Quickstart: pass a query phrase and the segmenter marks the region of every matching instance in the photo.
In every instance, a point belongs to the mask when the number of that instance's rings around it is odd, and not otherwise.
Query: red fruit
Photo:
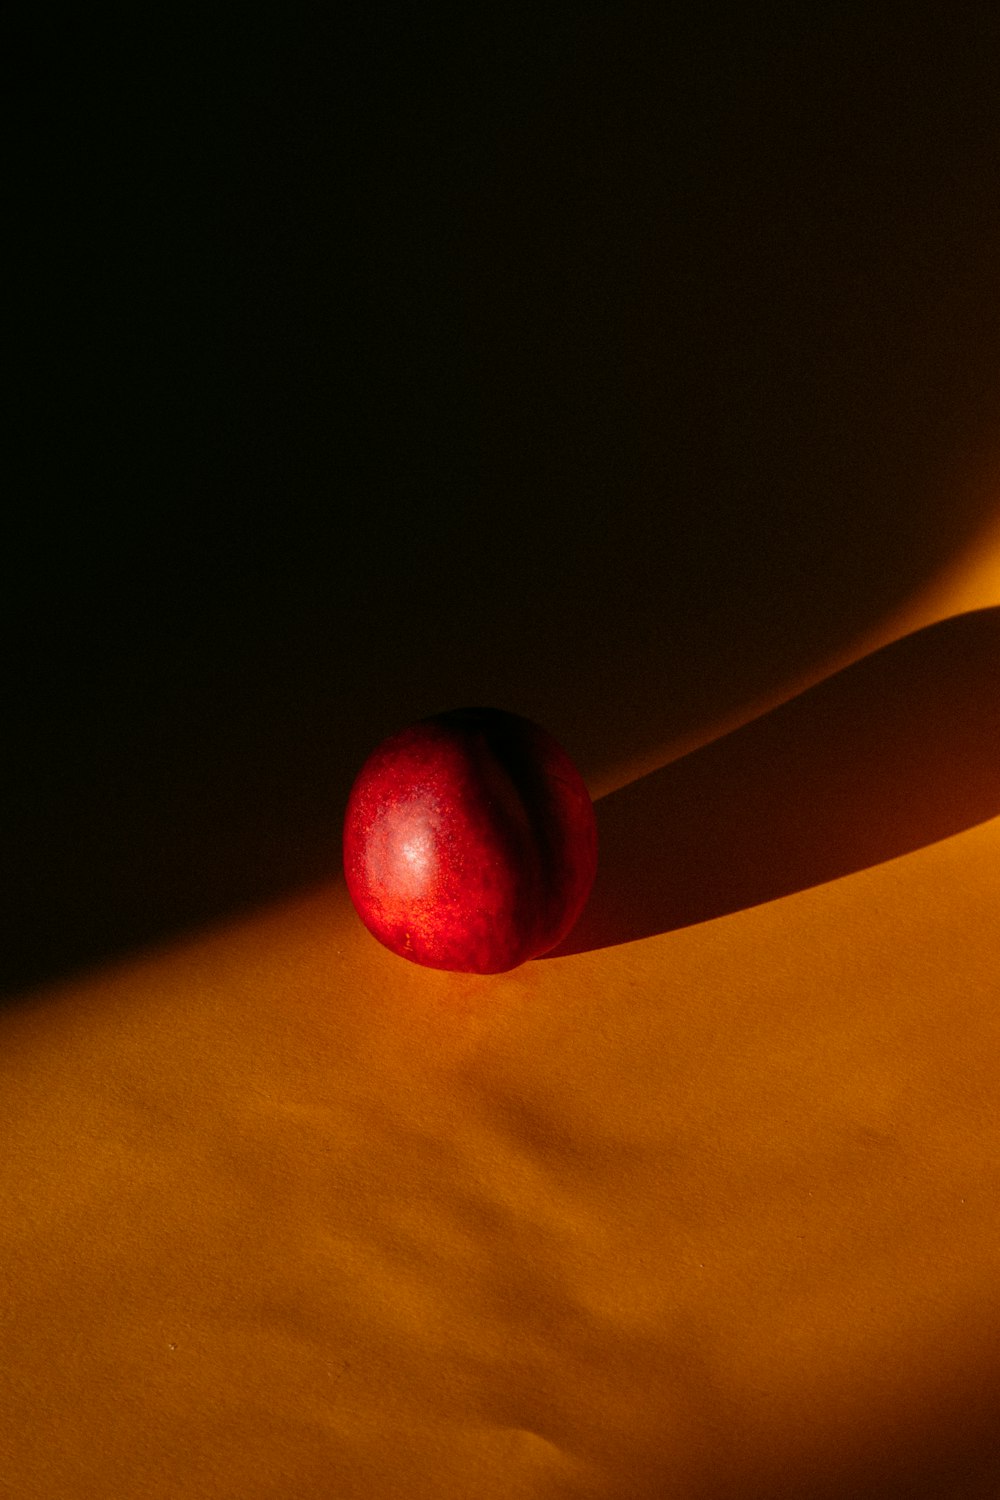
[[[351,790],[344,828],[344,865],[349,894],[361,919],[377,939],[394,952],[425,966],[472,973],[502,973],[555,947],[570,931],[587,900],[596,872],[596,824],[591,800],[580,774],[562,748],[540,727],[521,717],[494,709],[474,708],[445,713],[419,722],[386,740],[366,761]]]

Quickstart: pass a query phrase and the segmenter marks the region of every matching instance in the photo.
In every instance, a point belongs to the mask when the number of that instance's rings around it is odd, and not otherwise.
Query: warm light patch
[[[1000,492],[997,494],[998,513],[978,537],[910,608],[898,623],[895,634],[907,634],[927,624],[959,614],[1000,605]]]
[[[952,583],[951,605],[954,613],[1000,605],[1000,516],[983,535],[965,558]]]

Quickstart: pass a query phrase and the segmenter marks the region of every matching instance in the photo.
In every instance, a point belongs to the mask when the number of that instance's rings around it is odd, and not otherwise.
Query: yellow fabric
[[[0,1014],[0,1352],[0,1492],[25,1500],[213,1500],[658,1500],[662,1497],[992,1496],[1000,1483],[1000,817],[895,858],[709,921],[479,979],[421,970],[384,952],[357,923],[339,883],[228,927],[10,1004]],[[906,630],[952,610],[1000,604],[1000,549],[984,544],[931,602],[914,605]]]

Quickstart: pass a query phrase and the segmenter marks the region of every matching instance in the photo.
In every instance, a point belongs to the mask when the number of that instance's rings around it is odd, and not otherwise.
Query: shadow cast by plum
[[[720,917],[875,866],[975,826],[1000,814],[1000,607],[948,618],[881,649],[742,728],[598,801],[600,865],[590,904],[570,938],[549,957],[625,943]]]

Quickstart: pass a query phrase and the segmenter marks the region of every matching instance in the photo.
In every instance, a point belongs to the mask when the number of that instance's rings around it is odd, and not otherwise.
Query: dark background
[[[24,57],[22,272],[13,294],[27,326],[12,425],[25,450],[8,508],[2,558],[4,677],[0,980],[7,991],[211,919],[338,870],[340,817],[352,773],[378,738],[418,715],[480,701],[531,714],[564,741],[596,787],[658,760],[860,639],[973,538],[995,502],[1000,202],[1000,22],[996,8],[753,7],[753,16],[659,6],[432,7],[387,5],[181,19],[40,20]]]

